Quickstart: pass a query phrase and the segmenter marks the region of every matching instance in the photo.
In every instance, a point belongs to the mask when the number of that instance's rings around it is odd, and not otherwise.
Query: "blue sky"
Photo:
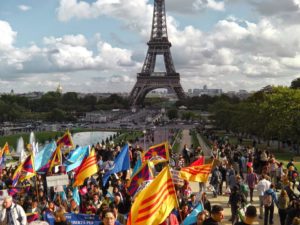
[[[63,86],[64,91],[93,92],[129,92],[135,83],[136,75],[141,69],[146,54],[152,19],[153,1],[143,0],[87,0],[83,1],[73,0],[12,0],[0,2],[0,92],[8,92],[12,89],[18,93],[33,91],[54,91],[59,83]],[[176,69],[181,75],[181,82],[185,90],[192,88],[200,88],[205,84],[212,88],[221,88],[227,91],[245,89],[249,91],[260,89],[267,85],[289,85],[292,80],[300,76],[300,24],[300,0],[166,0],[168,32],[172,46],[171,50]]]

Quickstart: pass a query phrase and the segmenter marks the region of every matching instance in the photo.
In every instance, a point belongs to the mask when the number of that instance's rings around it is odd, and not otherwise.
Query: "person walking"
[[[286,215],[287,215],[287,211],[290,201],[289,197],[286,191],[287,190],[281,190],[281,192],[278,198],[278,211],[280,219],[280,223],[281,225],[285,225]]]
[[[0,213],[0,225],[27,225],[27,218],[24,209],[19,205],[14,203],[12,197],[10,196],[8,196],[4,198],[3,204],[3,208]]]
[[[250,167],[248,171],[248,173],[246,177],[246,181],[248,185],[250,192],[250,202],[253,203],[253,194],[255,186],[258,182],[258,178],[256,172],[255,174],[252,167]]]
[[[210,182],[210,183],[212,186],[214,190],[213,191],[213,195],[216,199],[217,195],[218,197],[220,184],[222,180],[222,175],[220,171],[218,166],[213,170],[212,175]]]
[[[243,206],[246,202],[245,196],[240,192],[238,187],[236,186],[234,186],[229,197],[228,205],[230,205],[232,217],[231,216],[230,222],[231,220],[233,225],[234,224],[238,221],[238,209]]]
[[[269,189],[264,193],[263,200],[265,212],[264,217],[264,225],[272,225],[274,224],[273,220],[274,214],[274,206],[275,204],[278,205],[278,201],[277,196],[274,190],[275,187],[274,184],[271,184]]]
[[[258,181],[257,188],[256,186],[259,196],[260,213],[259,218],[262,219],[264,214],[263,208],[264,208],[263,202],[263,198],[265,191],[269,189],[271,184],[272,183],[268,180],[267,180],[265,175],[262,175],[259,182]]]
[[[182,149],[182,154],[186,164],[186,166],[189,166],[190,164],[190,151],[185,143],[183,150]]]

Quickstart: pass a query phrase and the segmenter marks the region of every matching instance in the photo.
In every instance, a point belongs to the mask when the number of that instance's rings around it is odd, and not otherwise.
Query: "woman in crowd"
[[[290,201],[287,193],[285,190],[281,190],[281,192],[278,198],[278,211],[280,219],[280,224],[283,225],[285,224],[286,217],[287,213],[287,209],[289,205]]]

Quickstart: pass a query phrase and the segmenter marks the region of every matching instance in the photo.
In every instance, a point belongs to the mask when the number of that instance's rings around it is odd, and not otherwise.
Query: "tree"
[[[66,112],[60,109],[56,108],[51,111],[50,112],[47,117],[48,122],[49,121],[53,121],[60,122],[65,121],[66,117]]]
[[[291,82],[291,86],[289,86],[293,89],[300,89],[300,78],[298,78],[296,79]]]
[[[178,110],[176,109],[171,109],[167,111],[167,115],[170,120],[177,119],[178,117]]]

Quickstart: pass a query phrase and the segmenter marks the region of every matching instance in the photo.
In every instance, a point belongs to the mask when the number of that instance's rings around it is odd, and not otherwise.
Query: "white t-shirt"
[[[265,191],[269,189],[271,184],[271,182],[265,179],[263,179],[259,181],[256,187],[259,194],[259,196],[263,196]]]

